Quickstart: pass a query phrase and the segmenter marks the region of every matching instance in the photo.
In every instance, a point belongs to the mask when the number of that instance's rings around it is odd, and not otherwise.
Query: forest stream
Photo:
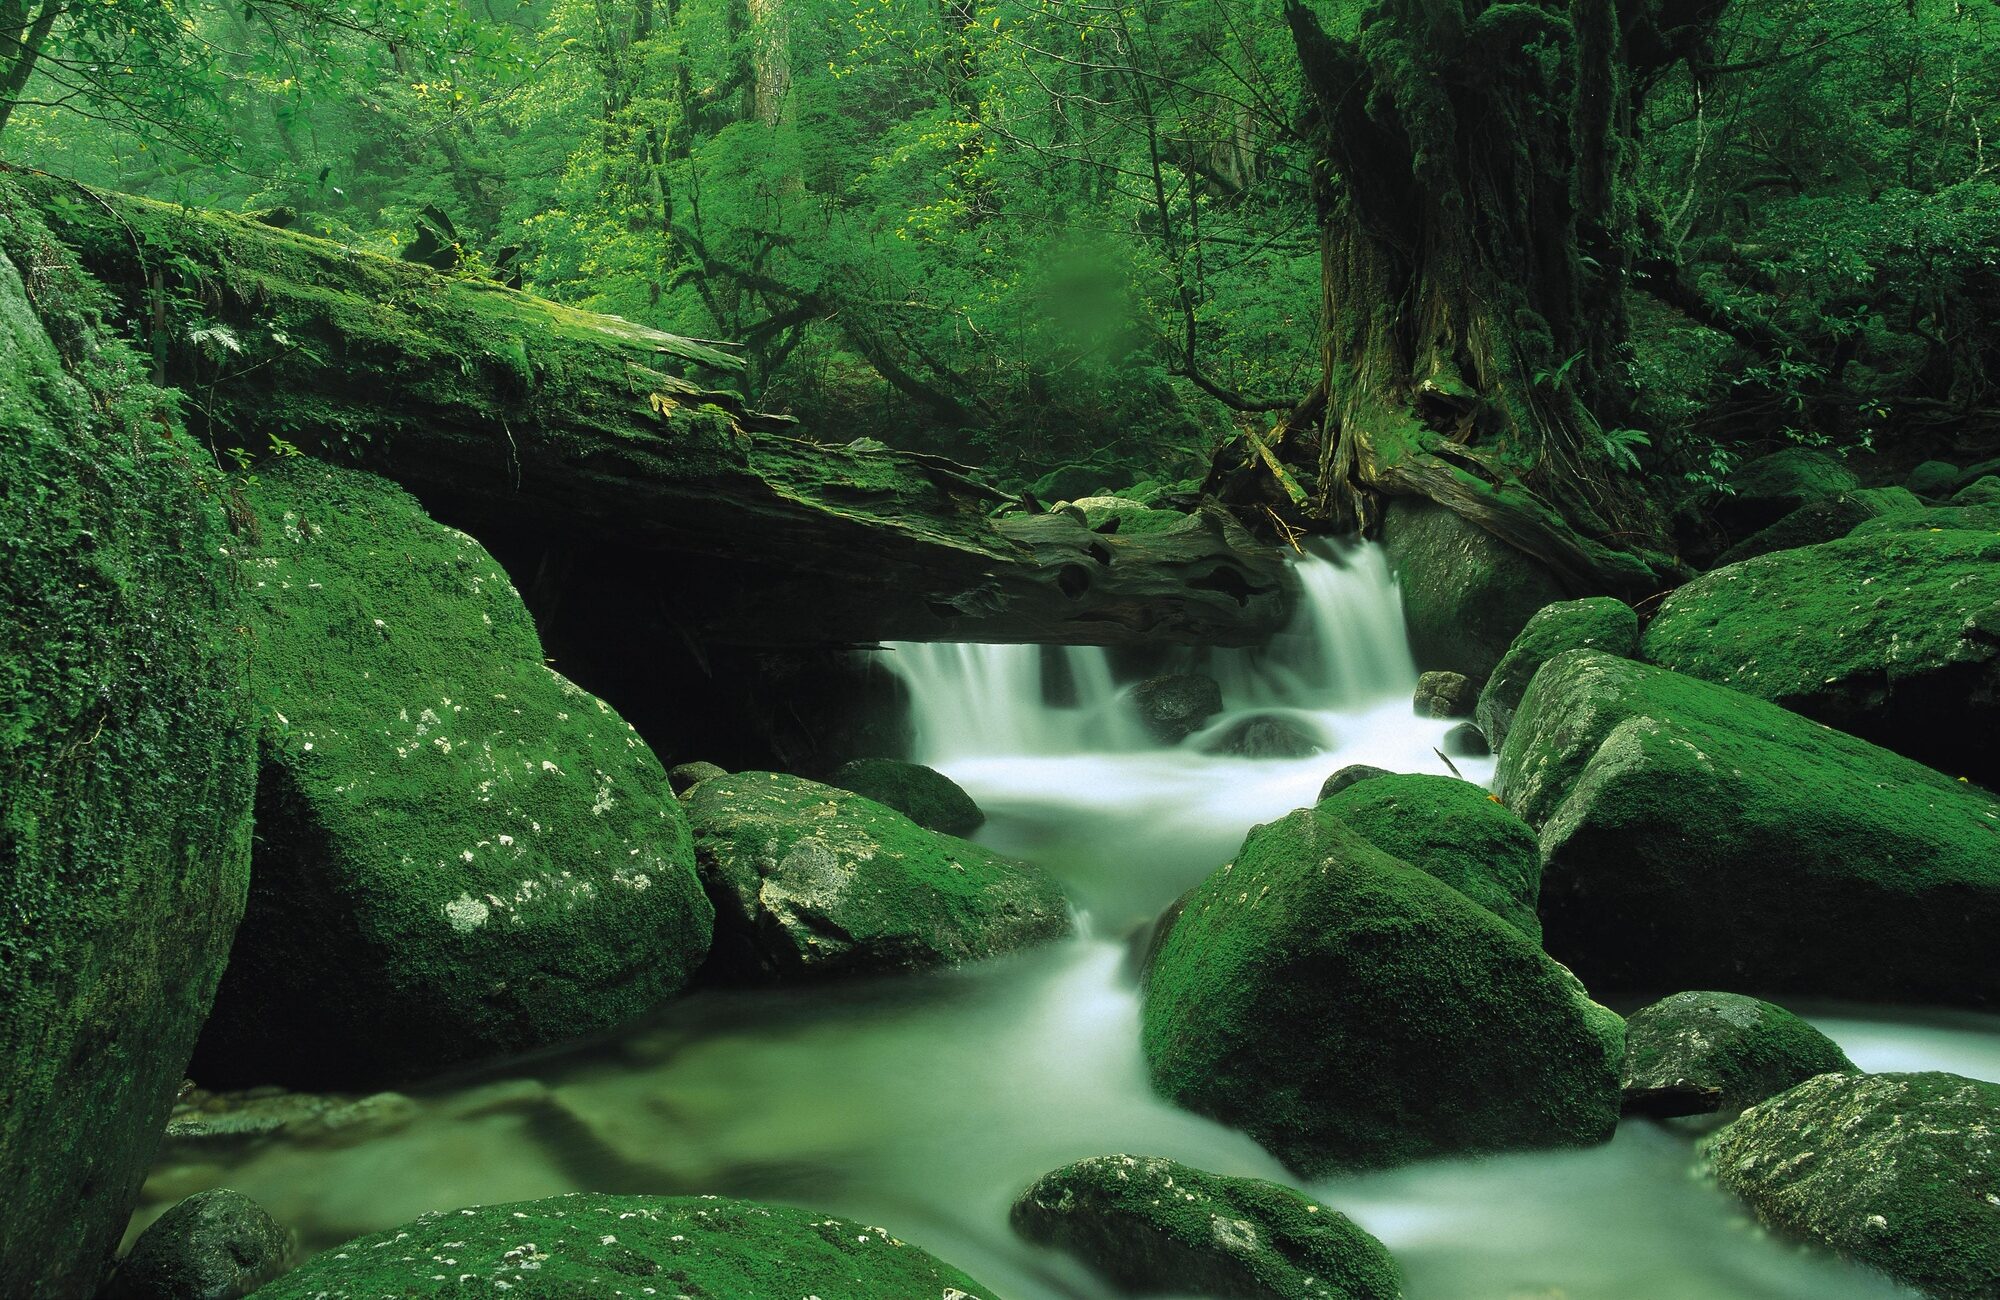
[[[177,1199],[209,1185],[239,1188],[299,1230],[307,1254],[437,1209],[582,1191],[729,1195],[808,1206],[874,1224],[956,1263],[1014,1300],[1073,1300],[1118,1294],[1068,1257],[1024,1242],[1008,1228],[1008,1207],[1039,1174],[1066,1161],[1114,1152],[1170,1156],[1206,1170],[1287,1181],[1350,1215],[1395,1252],[1411,1300],[1710,1300],[1836,1300],[1909,1294],[1877,1273],[1766,1235],[1724,1191],[1696,1175],[1695,1133],[1670,1123],[1628,1119],[1605,1146],[1422,1163],[1391,1171],[1302,1184],[1248,1137],[1169,1104],[1150,1088],[1139,1048],[1138,956],[1160,911],[1230,856],[1250,827],[1311,803],[1326,775],[1352,762],[1439,773],[1446,722],[1412,717],[1413,666],[1396,586],[1378,547],[1317,550],[1296,563],[1305,597],[1289,629],[1261,650],[1206,652],[1203,668],[1223,685],[1226,711],[1176,748],[1158,747],[1137,728],[1105,650],[946,644],[884,646],[879,661],[909,684],[917,722],[916,758],[954,777],[990,814],[978,842],[1043,864],[1060,878],[1079,915],[1078,936],[1061,944],[940,973],[776,991],[703,991],[612,1037],[369,1101],[308,1137],[170,1138],[127,1239]],[[1865,1070],[1945,1070],[2000,1081],[2000,1019],[1973,1013],[1806,1005],[1801,1009]],[[1208,742],[1253,717],[1279,716],[1324,747],[1311,757],[1254,759],[1203,753]],[[1490,780],[1492,759],[1458,759],[1465,777]]]

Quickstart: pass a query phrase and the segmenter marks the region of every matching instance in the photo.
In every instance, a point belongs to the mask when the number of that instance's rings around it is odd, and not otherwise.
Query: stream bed
[[[1052,947],[939,974],[790,990],[696,993],[617,1035],[366,1103],[270,1134],[171,1140],[150,1182],[135,1230],[182,1195],[224,1184],[258,1199],[312,1251],[438,1209],[579,1191],[720,1194],[790,1202],[863,1220],[931,1250],[1011,1300],[1081,1300],[1114,1294],[1069,1260],[1019,1242],[1006,1224],[1009,1204],[1035,1177],[1071,1159],[1113,1153],[1169,1156],[1218,1172],[1294,1181],[1249,1138],[1168,1105],[1151,1093],[1140,1054],[1136,953],[1159,911],[1232,855],[1250,826],[1312,802],[1324,777],[1350,762],[1437,773],[1446,724],[1411,716],[1414,681],[1395,590],[1378,551],[1319,552],[1299,565],[1307,598],[1293,629],[1261,652],[1211,652],[1199,665],[1222,681],[1228,710],[1205,730],[1172,750],[1145,741],[1101,651],[969,646],[888,646],[884,663],[910,683],[921,759],[957,778],[990,815],[979,841],[1044,864],[1062,880],[1081,919],[1077,937]],[[1698,1172],[1694,1136],[1678,1127],[1633,1120],[1604,1147],[1443,1162],[1301,1185],[1379,1235],[1404,1267],[1410,1300],[1843,1300],[1907,1294],[1876,1275],[1768,1236]],[[1890,1009],[1799,1006],[1867,1069],[1944,1069],[2000,1081],[2000,1017]],[[1267,714],[1317,738],[1324,751],[1305,758],[1253,759],[1201,752],[1243,719]],[[1467,778],[1489,779],[1492,760],[1456,760]]]

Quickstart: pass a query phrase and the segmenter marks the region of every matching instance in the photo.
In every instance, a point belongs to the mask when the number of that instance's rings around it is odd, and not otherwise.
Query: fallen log
[[[251,458],[292,450],[381,473],[414,491],[440,517],[477,534],[537,535],[570,553],[642,559],[691,637],[744,645],[939,639],[1099,644],[1139,640],[1257,644],[1284,622],[1289,588],[1281,559],[1219,511],[1191,517],[1188,527],[1131,537],[1100,537],[1069,516],[999,515],[1010,499],[965,469],[935,457],[815,442],[790,419],[756,413],[726,384],[742,363],[723,350],[617,318],[577,310],[465,275],[448,275],[241,218],[98,191],[39,173],[0,169],[0,211],[28,204],[117,300],[161,381],[185,393],[189,428],[220,454]]]

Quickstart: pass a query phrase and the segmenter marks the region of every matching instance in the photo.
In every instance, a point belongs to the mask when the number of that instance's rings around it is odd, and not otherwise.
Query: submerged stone
[[[1888,751],[1751,696],[1687,676],[1592,651],[1572,651],[1549,662],[1534,679],[1498,762],[1497,787],[1507,804],[1538,829],[1544,864],[1541,911],[1548,950],[1596,985],[1636,988],[1733,986],[1766,992],[1979,1005],[2000,998],[2000,969],[1992,961],[1993,935],[2000,931],[2000,799]]]
[[[2000,536],[1989,531],[1881,533],[1767,555],[1705,575],[1669,596],[1641,639],[1643,656],[1651,662],[1758,696],[1946,771],[1991,784],[2000,782],[2000,746],[1991,742],[2000,725]]]
[[[88,1296],[100,1281],[126,1225],[219,978],[249,886],[254,713],[243,675],[249,643],[237,630],[225,476],[173,420],[171,400],[146,384],[146,363],[98,327],[99,293],[0,181],[0,362],[0,907],[0,1199],[0,1296]],[[34,300],[15,266],[33,260]]]
[[[1166,745],[1176,745],[1201,727],[1223,708],[1220,686],[1213,678],[1202,674],[1169,674],[1148,679],[1132,689],[1132,699],[1144,727],[1155,740]]]
[[[1016,1201],[1011,1216],[1014,1229],[1028,1240],[1066,1250],[1122,1289],[1143,1293],[1167,1292],[1248,1300],[1397,1300],[1401,1295],[1400,1273],[1386,1247],[1346,1217],[1284,1186],[1263,1180],[1219,1176],[1167,1159],[1123,1155],[1089,1158],[1046,1174]]]
[[[823,1300],[998,1300],[994,1293],[927,1253],[875,1227],[795,1208],[716,1197],[615,1196],[581,1193],[538,1200],[426,1214],[407,1224],[329,1249],[259,1293],[259,1300],[341,1300],[479,1294],[619,1300],[682,1296],[735,1300],[816,1296]]]
[[[2000,1293],[2000,1093],[2000,1085],[1942,1072],[1874,1074],[1824,1074],[1753,1107],[1713,1138],[1707,1151],[1718,1180],[1750,1204],[1760,1220],[1775,1230],[1816,1241],[1940,1300],[1989,1300]]]
[[[914,763],[885,759],[858,759],[839,766],[828,776],[826,784],[858,794],[904,814],[924,829],[957,836],[969,835],[985,823],[985,815],[961,786],[933,768]]]
[[[1037,867],[998,855],[967,841],[926,830],[892,809],[852,793],[789,775],[750,772],[704,781],[686,796],[699,871],[717,911],[717,936],[710,972],[725,979],[798,978],[923,969],[981,958],[1061,937],[1071,928],[1067,905],[1057,884]]]
[[[141,1234],[104,1293],[103,1300],[241,1300],[283,1273],[292,1253],[292,1236],[252,1199],[229,1188],[200,1192],[175,1204]]]
[[[497,562],[471,538],[432,522],[405,492],[365,473],[294,461],[239,485],[257,533],[244,558],[257,692],[266,709],[252,897],[193,1070],[208,1086],[276,1082],[312,1089],[399,1079],[588,1034],[652,1010],[684,985],[706,953],[712,913],[694,873],[687,824],[651,749],[605,704],[548,669],[527,611]]]
[[[1852,1072],[1856,1069],[1836,1043],[1801,1018],[1769,1002],[1737,994],[1717,992],[1684,992],[1651,1004],[1626,1019],[1626,1054],[1621,1078],[1624,1112],[1664,1118],[1695,1115],[1735,1116],[1745,1108],[1825,1072]]]
[[[1257,759],[1279,759],[1302,758],[1323,751],[1320,741],[1289,719],[1265,715],[1242,719],[1202,745],[1203,752]]]
[[[1236,858],[1192,891],[1154,957],[1142,1017],[1143,1046],[1155,1087],[1172,1101],[1245,1130],[1302,1174],[1385,1167],[1431,1156],[1596,1143],[1610,1138],[1618,1116],[1617,1060],[1623,1044],[1619,1017],[1588,999],[1581,984],[1522,933],[1452,887],[1385,853],[1324,810],[1302,810],[1253,831]]]

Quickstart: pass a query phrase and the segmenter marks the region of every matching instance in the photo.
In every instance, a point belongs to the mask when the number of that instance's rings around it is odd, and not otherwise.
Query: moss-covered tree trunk
[[[1644,582],[1646,566],[1623,554],[1648,533],[1643,500],[1618,474],[1617,434],[1630,410],[1622,374],[1626,168],[1637,96],[1661,66],[1699,50],[1722,0],[1373,0],[1350,33],[1332,31],[1304,0],[1286,0],[1286,12],[1307,86],[1323,253],[1325,417],[1317,449],[1318,513],[1339,525],[1373,525],[1382,495],[1423,494],[1461,512],[1577,580],[1617,586]]]

